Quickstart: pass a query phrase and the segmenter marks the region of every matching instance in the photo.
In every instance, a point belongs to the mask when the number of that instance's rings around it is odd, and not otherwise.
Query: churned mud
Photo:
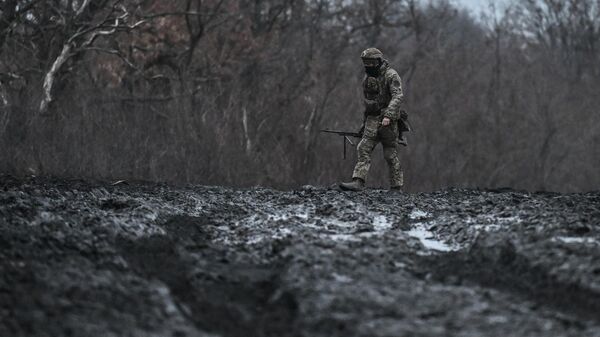
[[[157,184],[110,185],[106,183],[0,176],[0,336],[413,336],[600,336],[600,192],[575,194],[531,193],[509,190],[484,190],[450,189],[434,193],[398,194],[379,189],[354,194],[327,188],[306,187],[286,192],[260,188],[242,189],[196,186],[180,188]]]

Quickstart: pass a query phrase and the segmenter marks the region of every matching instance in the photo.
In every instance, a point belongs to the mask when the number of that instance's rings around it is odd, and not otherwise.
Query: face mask
[[[380,61],[378,61],[373,59],[369,59],[367,60],[363,60],[364,65],[366,74],[369,76],[377,77],[379,75]]]
[[[365,66],[365,71],[368,76],[377,77],[379,74],[379,66]]]

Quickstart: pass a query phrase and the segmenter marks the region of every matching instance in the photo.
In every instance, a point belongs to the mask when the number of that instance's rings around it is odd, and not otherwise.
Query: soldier
[[[369,48],[362,52],[361,56],[365,69],[366,75],[363,81],[363,87],[365,108],[363,125],[361,129],[362,138],[357,147],[358,160],[353,172],[352,182],[339,184],[343,190],[358,191],[364,188],[371,162],[371,154],[376,145],[381,141],[383,148],[384,156],[389,168],[391,190],[402,190],[403,184],[403,173],[398,154],[398,147],[401,131],[409,131],[406,113],[403,109],[404,98],[400,78],[397,72],[389,66],[388,61],[384,59],[381,51],[375,48]]]

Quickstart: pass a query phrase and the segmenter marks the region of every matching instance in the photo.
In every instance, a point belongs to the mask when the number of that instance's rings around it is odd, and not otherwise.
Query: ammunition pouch
[[[406,110],[402,109],[400,112],[400,119],[405,120],[409,119],[408,118],[408,114]]]
[[[379,102],[376,100],[372,100],[366,99],[364,100],[365,108],[365,114],[368,115],[378,115],[380,112]]]
[[[380,86],[378,81],[376,77],[368,76],[363,83],[364,87],[364,91],[365,97],[364,101],[365,109],[365,115],[378,115],[381,110],[378,99],[380,90]]]
[[[412,127],[409,122],[408,119],[408,113],[403,108],[400,112],[400,117],[398,121],[398,129],[400,133],[400,138],[402,138],[402,132],[408,132],[412,131]]]

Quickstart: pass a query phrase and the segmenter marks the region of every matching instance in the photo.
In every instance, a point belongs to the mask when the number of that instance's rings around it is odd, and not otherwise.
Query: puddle
[[[446,252],[451,251],[458,250],[458,247],[454,247],[447,244],[441,241],[436,239],[433,233],[422,223],[416,223],[412,229],[406,233],[410,236],[419,239],[420,241],[426,249],[439,251]]]
[[[375,231],[386,231],[391,229],[392,228],[392,224],[387,220],[386,216],[382,215],[379,215],[374,217],[373,223],[373,227]]]
[[[596,244],[600,243],[594,238],[584,237],[556,237],[552,240],[568,243],[589,244]]]
[[[427,218],[431,216],[431,214],[427,212],[418,209],[413,209],[409,215],[409,218],[412,220],[422,220]]]
[[[344,242],[350,241],[353,242],[359,242],[362,240],[355,235],[349,234],[322,234],[321,237],[326,237],[333,241]]]

